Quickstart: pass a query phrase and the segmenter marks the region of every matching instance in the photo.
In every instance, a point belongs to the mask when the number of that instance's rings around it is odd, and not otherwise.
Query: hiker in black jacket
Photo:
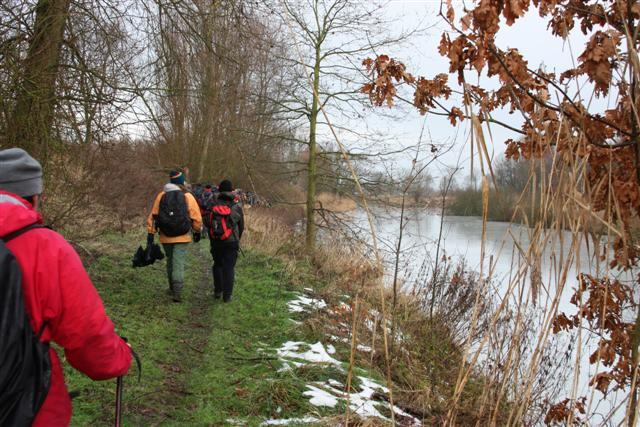
[[[234,271],[239,249],[240,240],[244,230],[244,217],[242,208],[233,192],[232,183],[228,180],[223,180],[219,186],[220,195],[205,215],[209,232],[211,251],[213,259],[214,299],[218,299],[222,297],[224,302],[230,302],[232,297],[234,282],[235,271]]]

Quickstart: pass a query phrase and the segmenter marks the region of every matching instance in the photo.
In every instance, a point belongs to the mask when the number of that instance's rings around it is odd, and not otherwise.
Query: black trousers
[[[237,260],[239,248],[238,242],[234,242],[230,243],[217,241],[211,241],[211,252],[213,259],[213,265],[212,267],[214,283],[214,292],[217,294],[222,294],[226,297],[231,297],[233,290],[235,275],[235,265]]]

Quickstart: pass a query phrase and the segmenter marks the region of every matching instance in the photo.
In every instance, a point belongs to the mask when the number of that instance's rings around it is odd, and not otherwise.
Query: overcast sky
[[[448,28],[438,15],[440,0],[391,0],[386,8],[386,12],[398,27],[391,31],[414,28],[418,26],[428,29],[425,34],[413,38],[409,45],[383,52],[406,64],[408,71],[415,75],[424,75],[430,78],[439,73],[448,73],[448,62],[438,54],[438,46],[442,32]],[[572,56],[577,57],[582,53],[586,39],[579,31],[574,31],[566,41],[554,37],[546,30],[547,24],[534,9],[512,27],[504,26],[499,33],[497,43],[500,48],[518,48],[534,69],[543,63],[548,71],[563,70],[572,66]],[[414,144],[418,141],[423,123],[427,123],[423,140],[431,139],[437,143],[454,142],[456,147],[442,158],[444,164],[455,165],[461,157],[464,170],[461,175],[469,174],[469,122],[465,121],[457,128],[452,127],[446,117],[432,116],[425,118],[412,108],[397,108],[393,111],[400,116],[395,119],[388,119],[372,116],[356,126],[361,126],[387,133],[395,144],[405,146]],[[502,156],[504,149],[503,141],[516,135],[493,124],[491,130],[493,142],[487,141],[496,158]],[[516,114],[511,115],[505,112],[493,115],[498,119],[519,127],[522,119]],[[413,155],[408,153],[399,159],[399,164],[407,168]],[[495,87],[497,83],[481,76],[480,81],[484,87]],[[454,0],[457,12],[456,19],[462,17],[463,2]],[[469,71],[466,76],[469,82],[478,82],[477,73]],[[450,74],[450,83],[455,84],[457,77]],[[432,175],[442,174],[435,167],[431,171]],[[343,139],[348,140],[348,136],[343,134]]]

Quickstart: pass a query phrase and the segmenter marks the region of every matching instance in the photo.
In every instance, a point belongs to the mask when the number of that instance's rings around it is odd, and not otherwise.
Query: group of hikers
[[[208,236],[210,243],[210,250],[213,260],[212,270],[215,299],[222,299],[225,303],[231,301],[234,283],[236,262],[240,248],[239,244],[244,230],[244,216],[241,203],[230,181],[225,179],[216,187],[209,185],[196,185],[190,190],[185,180],[185,171],[178,170],[169,172],[169,181],[157,195],[147,220],[148,246],[153,243],[156,232],[158,232],[167,258],[167,276],[170,294],[175,302],[181,302],[184,283],[184,271],[188,243],[199,242],[202,235]]]
[[[62,363],[50,343],[54,342],[63,350],[66,362],[94,380],[104,380],[123,376],[128,372],[132,361],[133,351],[125,339],[117,335],[101,299],[75,250],[60,234],[44,226],[40,209],[43,199],[43,172],[39,162],[21,148],[0,149],[0,426],[65,426],[70,424],[72,410],[71,399],[64,381]],[[234,269],[244,228],[243,210],[229,180],[223,180],[216,190],[204,187],[202,191],[216,195],[196,198],[188,188],[183,171],[172,171],[167,184],[155,199],[147,223],[148,241],[152,242],[157,232],[167,256],[167,274],[170,292],[176,302],[181,300],[187,247],[191,241],[198,242],[203,232],[209,237],[213,264],[214,297],[229,302],[233,293]]]
[[[245,191],[239,188],[235,188],[234,193],[239,203],[250,206],[261,207],[271,207],[271,203],[267,198],[252,191]],[[219,195],[219,188],[210,184],[205,184],[197,183],[193,185],[192,190],[191,190],[198,201],[203,197],[206,199],[211,196],[215,196]]]

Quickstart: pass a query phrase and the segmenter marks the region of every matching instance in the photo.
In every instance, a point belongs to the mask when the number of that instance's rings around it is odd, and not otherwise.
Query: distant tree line
[[[314,249],[318,191],[354,195],[356,184],[343,152],[332,138],[320,108],[331,108],[338,116],[353,119],[366,104],[366,96],[360,93],[358,78],[364,79],[355,56],[396,40],[378,36],[347,46],[342,37],[376,24],[373,3],[366,8],[352,0],[315,1],[310,8],[287,2],[226,0],[222,1],[123,0],[7,0],[0,3],[0,147],[23,147],[43,163],[51,200],[44,208],[58,226],[71,226],[70,218],[89,217],[97,210],[91,203],[105,203],[111,213],[118,211],[116,225],[121,228],[144,209],[144,203],[171,168],[186,167],[191,182],[214,182],[226,176],[237,186],[264,194],[277,201],[306,205],[308,249]],[[357,154],[346,153],[355,164],[368,161],[365,150]],[[128,197],[134,189],[144,196]]]

